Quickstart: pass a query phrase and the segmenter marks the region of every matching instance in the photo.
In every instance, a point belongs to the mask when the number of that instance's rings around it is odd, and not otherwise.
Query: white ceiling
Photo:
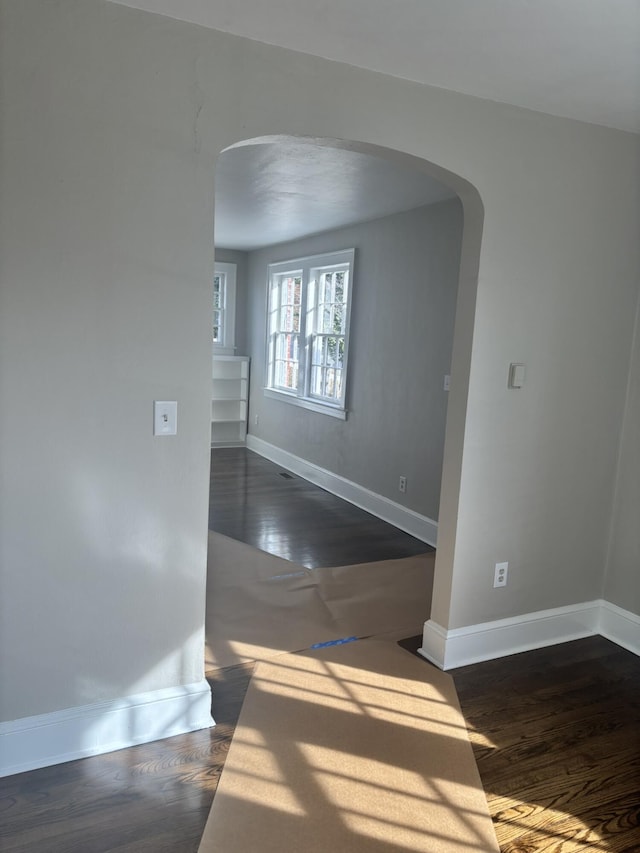
[[[447,89],[555,115],[640,133],[640,0],[267,0],[110,0],[114,2],[272,44]],[[216,171],[216,245],[248,250],[431,203],[451,195],[443,186],[425,176],[363,154],[290,140],[285,144],[247,145],[222,153]]]
[[[451,190],[427,175],[373,156],[294,139],[283,139],[278,142],[242,146],[225,151],[219,156],[215,179],[216,220],[215,240],[216,246],[247,250],[282,242],[429,204],[455,196]]]
[[[451,90],[588,122],[640,133],[640,0],[267,0],[111,0],[126,5],[254,39]]]

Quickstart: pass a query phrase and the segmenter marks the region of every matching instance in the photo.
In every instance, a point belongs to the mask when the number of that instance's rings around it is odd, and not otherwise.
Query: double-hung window
[[[269,265],[266,393],[300,406],[342,418],[346,417],[346,396],[349,325],[354,261],[354,249]]]
[[[233,355],[235,348],[235,309],[236,277],[236,264],[216,262],[214,271],[213,284],[213,321],[212,334],[214,354],[223,355]]]

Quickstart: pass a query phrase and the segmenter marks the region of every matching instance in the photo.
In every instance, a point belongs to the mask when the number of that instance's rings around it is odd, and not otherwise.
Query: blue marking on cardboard
[[[341,645],[352,642],[357,641],[358,638],[355,635],[350,637],[335,640],[318,643],[315,644],[310,647],[312,649],[318,649],[327,647],[332,646]]]

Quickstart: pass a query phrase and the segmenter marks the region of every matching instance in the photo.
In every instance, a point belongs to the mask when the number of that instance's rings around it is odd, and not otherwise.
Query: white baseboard
[[[447,630],[430,619],[424,626],[422,647],[419,652],[438,667],[446,670],[581,638],[598,634],[601,601],[594,601],[572,606],[562,607],[456,629]]]
[[[424,624],[422,648],[418,652],[440,668],[446,670],[599,634],[634,653],[640,656],[640,617],[601,599],[575,605],[525,614],[521,616],[484,623],[457,629],[447,630],[431,619]]]
[[[113,751],[143,743],[209,727],[214,724],[211,714],[211,689],[205,679],[198,683],[130,696],[123,699],[72,708],[0,724],[0,777]]]
[[[640,617],[607,601],[601,601],[601,605],[599,617],[598,632],[603,636],[639,656],[640,656]]]
[[[366,511],[434,547],[437,541],[438,522],[405,507],[391,500],[373,492],[343,477],[300,458],[249,433],[246,444],[249,449]]]

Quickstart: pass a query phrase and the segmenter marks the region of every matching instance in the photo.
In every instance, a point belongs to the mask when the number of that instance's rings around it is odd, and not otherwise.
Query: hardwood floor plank
[[[499,814],[502,835],[501,845],[505,853],[519,853],[533,848],[539,853],[550,851],[566,853],[577,850],[604,851],[623,849],[633,838],[626,833],[638,827],[638,798],[633,792],[624,796],[602,800],[597,805],[582,810],[578,819],[572,812],[558,812],[555,819],[549,817],[548,811],[538,806],[521,806]],[[627,834],[627,840],[618,837]],[[536,847],[530,848],[535,841]]]
[[[504,853],[584,853],[588,851],[640,851],[640,659],[599,636],[452,671],[501,848]]]

